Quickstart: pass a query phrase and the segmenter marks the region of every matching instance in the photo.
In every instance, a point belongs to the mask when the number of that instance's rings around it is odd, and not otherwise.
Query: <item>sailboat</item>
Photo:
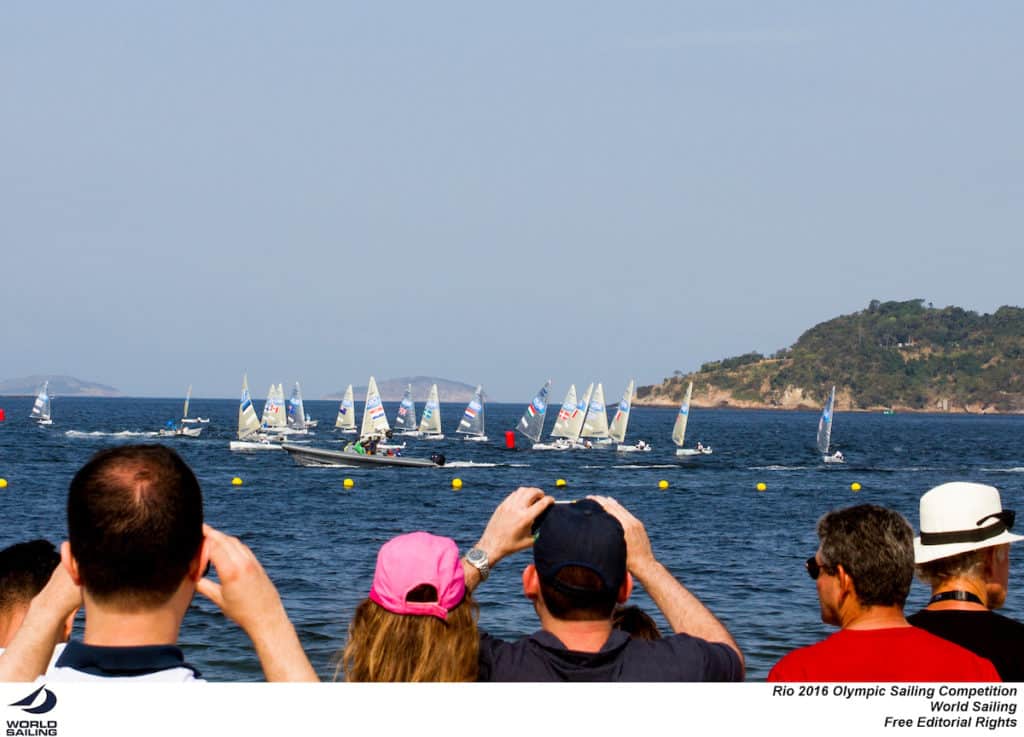
[[[355,417],[353,391],[353,387],[349,383],[340,404],[335,424],[335,428],[346,434],[353,434],[356,432],[355,423]]]
[[[516,430],[535,443],[539,441],[543,428],[547,405],[547,397],[552,383],[550,378],[537,393],[525,410],[517,425]]]
[[[37,394],[30,414],[30,418],[36,420],[38,425],[52,425],[51,408],[51,399],[47,392],[48,388],[48,379],[44,383]]]
[[[564,399],[554,426],[550,434],[555,440],[550,443],[534,443],[533,450],[566,450],[585,447],[579,440],[594,385],[589,386],[582,400],[577,400],[575,385],[572,384]]]
[[[367,392],[364,408],[360,436],[362,438],[368,438],[372,436],[382,436],[390,430],[378,388],[374,377],[371,376],[368,383]]]
[[[433,440],[439,440],[444,439],[441,423],[441,416],[437,385],[433,384],[424,407],[419,427],[419,432],[424,439]]]
[[[261,423],[255,412],[252,402],[247,381],[247,375],[243,375],[243,382],[238,417],[237,440],[230,441],[229,448],[233,451],[279,450],[282,446],[270,442],[268,436],[261,431]]]
[[[416,415],[415,404],[412,398],[412,385],[408,383],[395,418],[395,429],[402,435],[418,437],[421,434],[419,430]]]
[[[677,414],[672,434],[672,440],[678,446],[676,452],[676,456],[693,456],[712,453],[712,448],[703,446],[699,441],[696,448],[683,448],[688,419],[689,408],[691,399],[693,383],[689,382],[686,394],[682,404]]]
[[[595,445],[609,445],[613,442],[609,436],[609,430],[604,393],[602,384],[598,382],[588,405],[580,437],[589,439],[584,443],[591,442]]]
[[[181,421],[182,424],[206,424],[210,422],[210,418],[204,418],[200,417],[192,418],[188,417],[189,407],[192,390],[192,385],[190,384],[187,389]]]
[[[283,388],[273,382],[268,389],[267,396],[260,419],[260,424],[265,432],[278,434],[284,432],[287,428],[287,423],[284,405]]]
[[[176,424],[172,420],[168,420],[165,426],[158,431],[158,435],[162,437],[199,437],[202,431],[203,427],[189,427],[185,424],[188,412],[192,387],[190,384],[186,393],[181,422]],[[196,419],[191,422],[197,422]]]
[[[625,445],[624,441],[628,425],[635,385],[635,381],[631,379],[623,395],[609,429],[609,438],[617,444],[616,452],[647,452],[651,451],[651,445],[645,441],[641,440],[632,445]]]
[[[299,382],[295,382],[295,385],[289,398],[287,403],[286,418],[287,427],[294,433],[303,434],[307,434],[306,417]]]
[[[485,416],[482,386],[478,385],[471,400],[465,410],[456,432],[467,436],[463,440],[470,441],[485,442],[489,440],[485,434]]]
[[[835,386],[833,385],[831,389],[829,397],[820,417],[817,434],[817,447],[824,463],[845,463],[845,459],[841,451],[837,450],[831,454],[829,453],[833,420],[833,411],[835,396]]]

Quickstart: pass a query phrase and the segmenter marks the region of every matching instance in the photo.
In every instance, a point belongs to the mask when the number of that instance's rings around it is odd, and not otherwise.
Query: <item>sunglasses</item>
[[[822,572],[829,573],[826,566],[819,564],[816,558],[816,556],[812,555],[805,562],[805,567],[809,575],[812,580],[817,580]]]

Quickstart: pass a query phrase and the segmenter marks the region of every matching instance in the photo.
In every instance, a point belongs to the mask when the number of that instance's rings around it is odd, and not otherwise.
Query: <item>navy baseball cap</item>
[[[535,565],[541,580],[566,594],[616,593],[627,576],[627,551],[623,528],[617,519],[605,511],[599,503],[590,499],[583,499],[567,504],[552,504],[536,521],[533,528],[534,537],[533,552]],[[565,566],[577,566],[591,570],[601,579],[603,586],[601,592],[576,587],[555,579],[557,575]]]

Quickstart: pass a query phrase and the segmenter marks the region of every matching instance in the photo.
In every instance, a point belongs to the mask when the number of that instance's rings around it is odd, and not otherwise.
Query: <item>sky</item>
[[[601,381],[613,399],[632,377],[644,385],[723,357],[790,346],[808,327],[880,300],[922,299],[986,313],[1021,300],[1024,139],[1022,4],[1010,2],[788,2],[252,3],[185,0],[173,3],[3,3],[0,23],[0,378],[65,373],[137,396],[180,396],[189,383],[197,397],[236,397],[245,371],[253,388],[299,380],[308,399],[376,378],[429,375],[483,385],[492,400],[525,403],[548,377],[558,398],[569,385]]]

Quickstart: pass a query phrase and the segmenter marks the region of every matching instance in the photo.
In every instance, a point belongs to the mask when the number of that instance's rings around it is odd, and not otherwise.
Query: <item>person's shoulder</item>
[[[932,656],[939,657],[947,664],[955,667],[955,672],[969,675],[972,670],[979,681],[1000,680],[997,672],[991,661],[952,641],[932,633],[920,627],[913,626],[909,628],[912,632],[912,637],[916,638],[920,647],[927,650]]]
[[[626,648],[627,657],[638,654],[654,662],[661,653],[670,659],[672,670],[682,669],[678,676],[684,680],[738,681],[743,679],[743,670],[741,658],[735,650],[725,643],[709,641],[683,633],[678,633],[653,640],[630,639]]]

